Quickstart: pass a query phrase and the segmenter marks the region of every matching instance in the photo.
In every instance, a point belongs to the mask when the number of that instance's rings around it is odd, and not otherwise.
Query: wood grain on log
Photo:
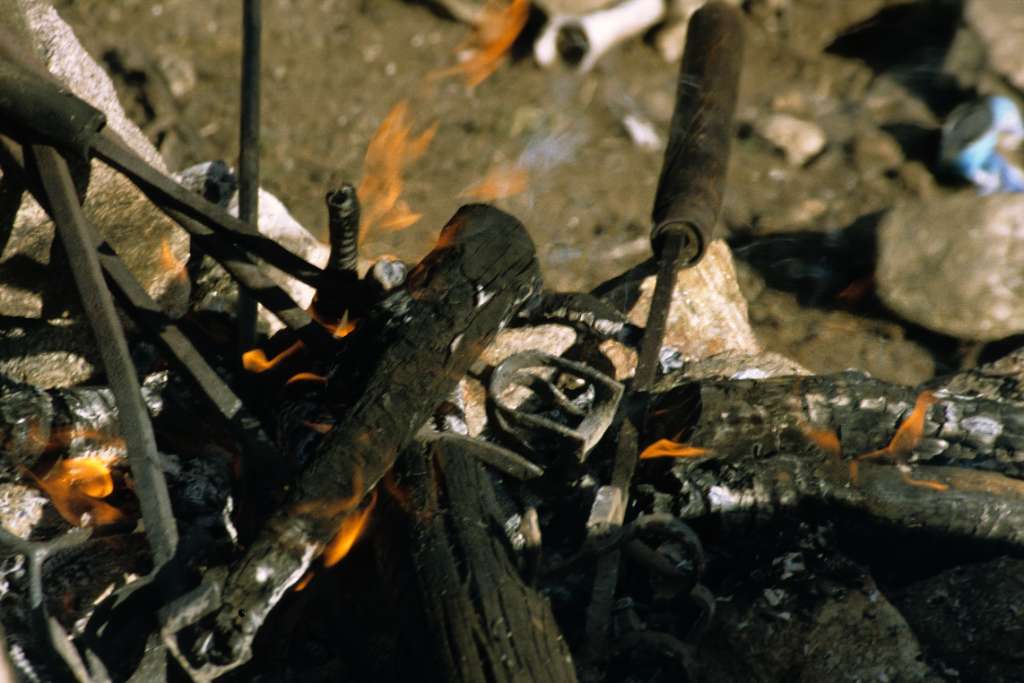
[[[188,635],[188,644],[168,633],[167,643],[196,680],[208,680],[248,660],[252,639],[275,604],[303,576],[349,516],[392,465],[435,409],[449,394],[496,333],[540,287],[541,282],[532,242],[519,221],[489,206],[473,205],[461,208],[442,232],[437,245],[410,274],[406,285],[374,308],[345,341],[328,379],[326,396],[339,421],[324,438],[291,489],[289,502],[276,513],[242,559],[233,568],[224,587],[222,604]]]
[[[920,390],[886,383],[855,371],[834,375],[733,381],[718,379],[689,382],[668,376],[645,405],[644,443],[667,438],[709,450],[705,456],[674,461],[672,472],[682,490],[679,513],[688,518],[710,513],[736,513],[747,520],[769,517],[781,508],[811,507],[840,508],[876,521],[949,536],[1024,544],[1024,439],[1024,407],[1022,403],[940,392],[925,413],[920,437],[891,463],[881,464],[875,459],[860,462],[855,475],[849,465],[857,456],[886,447],[914,407]],[[842,453],[828,453],[814,436],[826,433],[837,434]]]
[[[411,547],[427,627],[422,631],[433,635],[435,650],[445,672],[445,680],[455,683],[575,682],[576,676],[571,656],[546,599],[523,582],[513,560],[491,479],[475,460],[461,451],[458,443],[442,439],[417,449],[406,464],[411,479],[418,482],[413,495],[416,512],[411,517]]]

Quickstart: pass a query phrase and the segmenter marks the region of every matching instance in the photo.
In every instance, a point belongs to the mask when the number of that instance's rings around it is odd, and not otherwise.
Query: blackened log
[[[676,495],[681,493],[679,513],[688,518],[723,512],[747,521],[769,518],[781,509],[816,507],[849,512],[876,522],[948,536],[1024,546],[1024,403],[937,391],[924,419],[922,433],[910,450],[894,457],[859,461],[856,475],[849,466],[858,456],[886,447],[912,410],[921,390],[879,381],[861,373],[847,372],[833,375],[752,380],[706,380],[676,384],[680,378],[666,378],[645,403],[642,447],[663,437],[709,450],[704,456],[671,460],[671,473],[654,463],[641,465],[641,477],[652,481],[669,473]],[[837,435],[841,451],[832,454],[821,434]]]
[[[167,643],[196,680],[207,680],[249,659],[252,638],[280,597],[304,575],[348,516],[391,467],[439,403],[446,399],[489,341],[542,286],[532,242],[520,223],[505,213],[481,204],[461,208],[441,233],[437,245],[410,274],[405,286],[374,307],[345,342],[327,379],[326,399],[340,420],[324,437],[291,490],[289,503],[273,516],[243,559],[234,566],[223,589],[223,604],[186,634],[167,634]]]
[[[576,682],[573,660],[546,599],[521,580],[504,528],[505,524],[490,477],[462,448],[461,442],[441,439],[414,449],[403,460],[403,483],[410,492],[410,549],[417,574],[419,596],[425,622],[418,631],[431,639],[446,680],[453,683]]]

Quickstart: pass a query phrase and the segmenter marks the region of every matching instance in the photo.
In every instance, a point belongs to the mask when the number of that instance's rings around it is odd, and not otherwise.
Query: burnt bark
[[[424,623],[418,632],[433,635],[434,652],[444,671],[444,680],[459,683],[576,682],[573,660],[546,599],[523,582],[514,560],[490,476],[464,449],[462,442],[442,439],[418,447],[403,460],[404,481],[413,481],[409,546],[416,572]]]
[[[346,519],[389,469],[435,409],[450,393],[495,334],[541,286],[532,242],[519,221],[489,206],[464,206],[445,227],[434,250],[410,273],[406,286],[376,306],[344,342],[328,375],[325,397],[339,421],[323,438],[290,491],[289,502],[279,508],[243,558],[231,569],[218,604],[210,615],[185,634],[168,634],[167,642],[196,680],[207,680],[248,660],[253,637],[284,592],[300,580]]]
[[[925,414],[920,435],[909,447],[880,458],[858,460],[858,456],[886,447],[913,409],[921,389],[886,383],[854,371],[834,375],[747,380],[710,379],[693,382],[667,377],[644,402],[643,446],[663,437],[709,450],[704,456],[671,460],[668,472],[653,463],[641,469],[643,478],[659,480],[680,496],[678,513],[689,518],[717,512],[751,521],[769,518],[781,509],[816,508],[845,511],[889,525],[947,536],[1023,545],[1024,538],[1024,403],[937,390]],[[836,434],[840,452],[832,452],[822,434]]]

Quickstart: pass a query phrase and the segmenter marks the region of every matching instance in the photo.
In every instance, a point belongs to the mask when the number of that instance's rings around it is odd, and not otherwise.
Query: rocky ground
[[[1014,93],[1012,82],[990,66],[1005,64],[1006,45],[989,35],[997,21],[971,15],[960,2],[753,0],[746,2],[747,47],[723,231],[733,245],[755,328],[763,343],[822,373],[857,366],[885,379],[911,384],[977,359],[984,349],[911,323],[879,303],[872,285],[879,217],[898,204],[975,191],[942,177],[935,167],[941,121],[953,107],[979,93]],[[469,29],[427,2],[325,0],[316,3],[264,2],[263,179],[304,225],[323,236],[325,190],[343,180],[358,181],[368,140],[391,106],[408,97],[415,131],[437,122],[437,134],[422,158],[408,169],[403,197],[423,219],[402,232],[376,231],[369,236],[368,255],[390,252],[412,259],[423,253],[439,227],[464,200],[458,196],[497,164],[517,161],[529,170],[528,189],[499,203],[525,221],[538,244],[549,285],[563,289],[587,289],[648,256],[647,228],[662,150],[634,144],[622,123],[627,114],[651,122],[663,141],[674,97],[676,65],[665,63],[649,41],[635,40],[610,53],[590,73],[539,68],[530,57],[531,42],[544,18],[534,12],[508,63],[475,89],[454,78],[429,80],[430,73],[453,64]],[[131,114],[158,145],[173,170],[207,159],[236,158],[241,3],[60,0],[55,4],[89,50],[112,71]],[[920,285],[926,291],[953,290],[959,274],[945,272]],[[899,258],[915,259],[914,242],[898,247]]]

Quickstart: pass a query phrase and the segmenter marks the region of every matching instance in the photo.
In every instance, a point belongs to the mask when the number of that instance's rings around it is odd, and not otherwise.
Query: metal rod
[[[251,255],[257,257],[293,277],[315,288],[322,278],[322,270],[258,233],[252,225],[241,221],[216,204],[181,186],[149,165],[122,142],[110,129],[103,131],[94,141],[92,149],[94,155],[126,176],[162,210],[172,209],[205,226]]]
[[[257,418],[250,412],[235,393],[206,361],[178,325],[168,318],[158,304],[153,300],[91,223],[86,222],[84,226],[89,242],[97,248],[99,263],[114,291],[130,305],[126,308],[136,322],[150,332],[193,379],[201,391],[230,425],[243,445],[250,460],[270,463],[279,459]],[[49,210],[49,203],[39,183],[26,172],[18,149],[10,147],[5,140],[0,140],[0,166],[4,173],[21,180],[44,209]]]
[[[178,185],[151,167],[129,150],[114,136],[105,131],[94,144],[95,155],[127,176],[168,216],[192,235],[196,245],[224,266],[228,273],[287,326],[299,333],[305,343],[315,349],[328,348],[331,343],[330,335],[290,298],[254,261],[253,253],[259,255],[276,267],[307,282],[318,283],[323,280],[323,271],[261,236],[253,236],[249,224],[242,223],[219,207]]]
[[[355,187],[349,183],[345,183],[338,189],[327,193],[325,198],[328,214],[330,248],[330,256],[326,270],[337,272],[349,271],[355,275],[358,265],[358,244],[361,210]]]
[[[652,214],[652,245],[659,262],[659,270],[633,387],[648,389],[654,381],[678,268],[696,265],[700,261],[713,237],[724,192],[743,50],[742,16],[737,8],[720,1],[713,1],[698,10],[689,21],[686,46],[680,70],[676,105]]]
[[[260,117],[261,15],[261,0],[243,0],[243,51],[242,56],[239,173],[238,213],[240,221],[253,225],[258,225]],[[237,309],[238,341],[241,353],[248,350],[256,343],[257,302],[251,295],[240,289]]]
[[[178,541],[178,534],[162,466],[151,424],[128,348],[127,342],[110,293],[103,278],[97,254],[67,163],[53,147],[35,145],[27,149],[34,159],[57,231],[65,248],[74,279],[87,317],[94,331],[109,383],[117,403],[120,423],[127,445],[129,463],[155,567],[160,567],[173,559]]]

